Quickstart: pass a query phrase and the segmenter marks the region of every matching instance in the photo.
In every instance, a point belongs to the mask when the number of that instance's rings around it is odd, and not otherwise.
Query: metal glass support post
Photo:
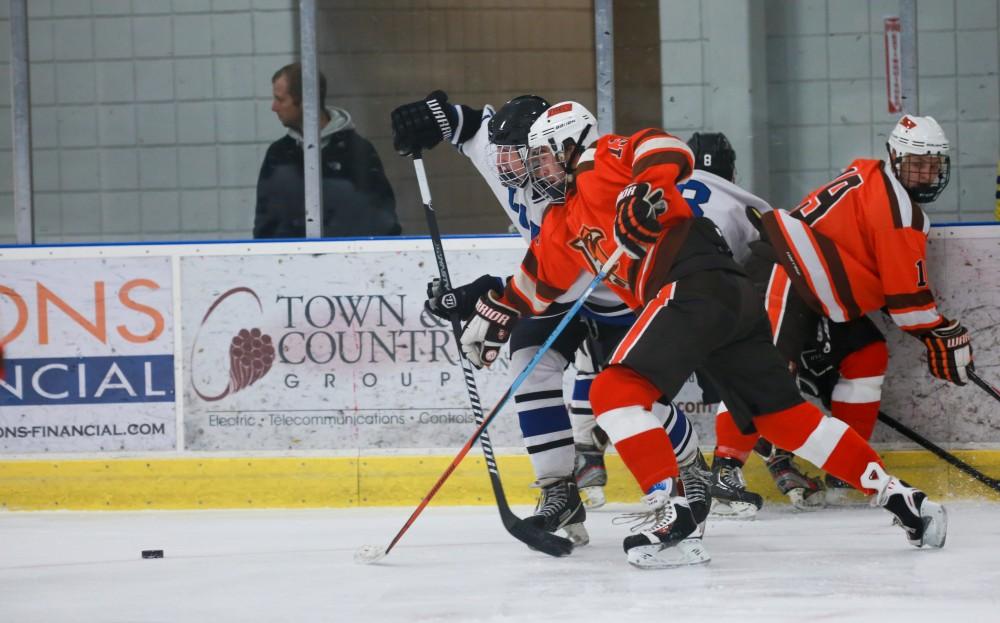
[[[316,0],[299,0],[300,24],[300,54],[302,69],[303,144],[304,160],[304,185],[306,228],[306,238],[320,238],[322,231],[322,185],[320,163],[319,121],[320,117],[319,102],[318,67],[316,37]]]
[[[613,0],[595,0],[594,6],[595,18],[596,85],[598,136],[614,132],[615,111],[614,74]]]
[[[916,0],[899,0],[901,73],[901,96],[903,112],[919,115],[918,63],[917,44],[917,13]]]
[[[11,58],[10,71],[12,123],[13,171],[13,196],[16,239],[18,244],[34,244],[34,238],[32,194],[33,190],[32,169],[30,89],[28,54],[28,31],[27,0],[10,0],[10,24]]]

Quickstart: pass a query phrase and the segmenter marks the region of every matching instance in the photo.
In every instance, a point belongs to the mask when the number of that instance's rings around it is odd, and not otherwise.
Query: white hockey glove
[[[973,357],[970,337],[967,330],[957,321],[944,320],[940,326],[924,334],[921,338],[927,349],[928,363],[931,375],[960,386],[965,385],[968,381],[967,369],[972,365]]]
[[[663,227],[656,218],[668,209],[663,199],[663,189],[653,189],[647,182],[629,184],[624,188],[618,196],[616,204],[617,209],[615,223],[614,237],[617,244],[624,248],[626,254],[633,259],[638,259],[644,256],[651,245],[655,243]]]
[[[503,344],[507,342],[514,326],[519,318],[519,313],[514,309],[498,301],[496,292],[490,291],[476,302],[474,316],[465,326],[460,339],[462,351],[472,364],[478,369],[490,366],[496,359]]]

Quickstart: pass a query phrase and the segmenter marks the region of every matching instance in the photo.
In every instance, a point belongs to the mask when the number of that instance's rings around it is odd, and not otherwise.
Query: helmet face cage
[[[928,203],[933,201],[943,192],[950,180],[950,144],[943,130],[933,117],[922,117],[910,115],[904,115],[890,134],[887,144],[890,156],[890,163],[895,176],[914,199],[920,203]]]
[[[520,188],[525,186],[528,180],[528,175],[525,163],[527,155],[527,142],[529,130],[536,119],[549,107],[549,103],[543,98],[533,95],[521,95],[506,102],[490,119],[488,125],[489,155],[494,165],[494,171],[501,184],[508,188]]]
[[[950,180],[950,156],[945,154],[897,154],[892,160],[892,167],[897,178],[904,187],[918,203],[930,203],[937,199],[947,186]]]
[[[529,177],[526,162],[528,150],[527,145],[498,145],[490,143],[488,151],[490,160],[494,163],[494,172],[500,183],[506,188],[520,188],[526,185]]]
[[[527,168],[533,189],[538,193],[549,198],[552,203],[561,203],[565,201],[567,180],[567,174],[565,166],[565,150],[554,152],[549,144],[528,149]]]

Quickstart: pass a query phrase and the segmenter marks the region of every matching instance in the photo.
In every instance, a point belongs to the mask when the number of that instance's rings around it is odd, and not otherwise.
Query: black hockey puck
[[[142,559],[160,559],[164,557],[164,550],[142,550],[141,555]]]

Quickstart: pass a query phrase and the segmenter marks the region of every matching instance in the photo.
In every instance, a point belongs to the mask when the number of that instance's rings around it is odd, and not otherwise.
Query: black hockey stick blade
[[[508,523],[508,518],[504,516],[504,524],[510,534],[520,541],[526,544],[530,549],[539,551],[554,557],[563,557],[572,553],[574,546],[570,540],[552,533],[543,530],[524,521],[511,514],[509,515],[514,520]]]
[[[1000,480],[989,476],[950,453],[894,418],[880,411],[878,415],[878,419],[904,436],[913,441],[951,465],[970,476],[977,481],[999,493],[1000,491]]]

